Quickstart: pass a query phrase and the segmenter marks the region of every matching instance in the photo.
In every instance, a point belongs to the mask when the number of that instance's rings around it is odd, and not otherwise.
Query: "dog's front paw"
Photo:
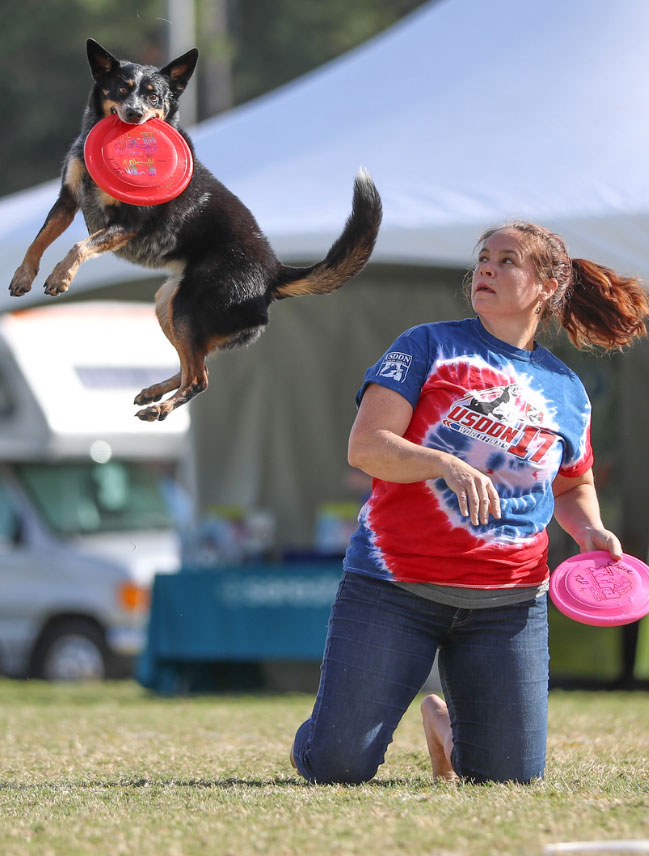
[[[37,269],[22,265],[16,271],[12,279],[9,289],[11,296],[21,296],[30,291],[32,286],[33,281],[37,273]]]
[[[44,290],[46,295],[55,296],[61,294],[68,290],[72,277],[67,269],[59,269],[61,266],[57,266],[45,282]]]
[[[136,416],[143,421],[153,422],[154,421],[163,421],[168,415],[169,411],[161,406],[153,406],[151,407],[145,408],[136,412]]]

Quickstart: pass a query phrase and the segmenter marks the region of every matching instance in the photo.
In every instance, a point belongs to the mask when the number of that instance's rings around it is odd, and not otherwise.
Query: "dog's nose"
[[[124,113],[125,119],[127,122],[134,123],[138,123],[142,120],[143,116],[143,112],[139,110],[132,108],[127,108]]]

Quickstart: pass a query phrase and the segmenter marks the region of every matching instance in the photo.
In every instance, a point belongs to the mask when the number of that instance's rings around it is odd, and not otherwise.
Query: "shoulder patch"
[[[384,358],[378,372],[378,376],[392,379],[399,382],[404,382],[412,361],[412,355],[399,352],[390,352]]]

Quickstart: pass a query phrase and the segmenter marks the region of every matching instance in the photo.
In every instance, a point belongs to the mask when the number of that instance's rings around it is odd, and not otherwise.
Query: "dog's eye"
[[[153,93],[151,93],[148,97],[149,100],[152,105],[154,105],[158,104],[159,100],[159,96]]]
[[[120,87],[119,89],[119,93],[122,95],[124,95],[128,93],[128,91],[127,87]]]

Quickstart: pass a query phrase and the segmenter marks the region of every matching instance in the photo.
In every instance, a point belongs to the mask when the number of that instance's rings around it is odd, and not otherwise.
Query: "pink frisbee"
[[[576,555],[562,562],[550,576],[550,595],[555,606],[567,616],[582,623],[599,626],[617,626],[637,621],[649,613],[649,567],[637,558],[624,553],[619,560],[613,560],[607,551],[594,551]]]
[[[139,125],[122,122],[117,115],[112,115],[99,121],[88,134],[84,149],[84,159],[91,178],[104,190],[118,200],[137,205],[155,205],[169,201],[179,195],[188,186],[193,170],[193,158],[187,142],[178,131],[166,122],[155,118]]]

